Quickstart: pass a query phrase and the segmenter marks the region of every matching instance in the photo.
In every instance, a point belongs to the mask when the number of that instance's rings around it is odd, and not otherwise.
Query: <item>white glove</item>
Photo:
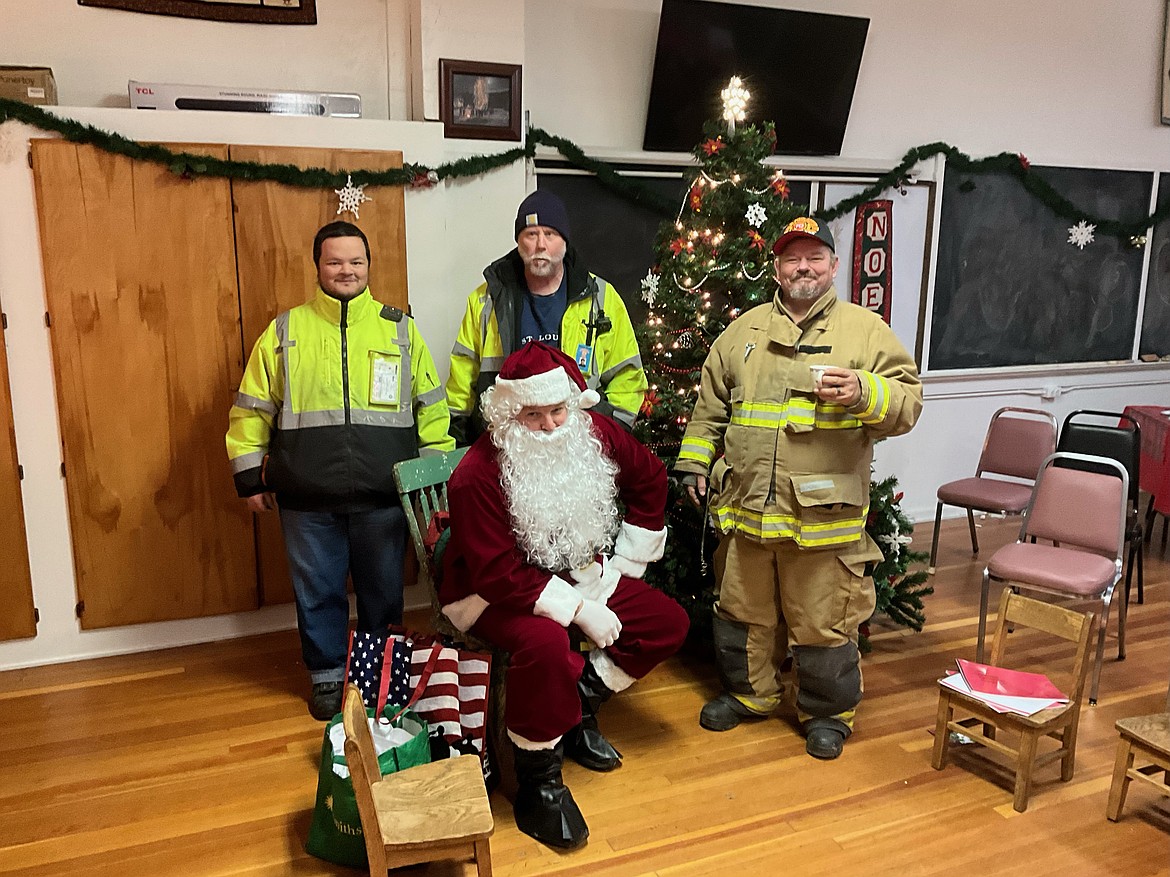
[[[586,599],[582,603],[573,622],[598,648],[606,648],[612,645],[617,639],[621,631],[621,623],[616,614],[606,606],[595,601]]]
[[[605,605],[610,597],[616,589],[621,573],[617,568],[612,566],[607,558],[603,558],[602,562],[595,561],[588,566],[581,570],[573,570],[570,574],[576,583],[573,589],[584,599],[595,601]]]

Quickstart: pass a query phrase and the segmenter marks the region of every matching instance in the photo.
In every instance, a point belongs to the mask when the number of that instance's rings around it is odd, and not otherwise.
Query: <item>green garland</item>
[[[172,151],[161,145],[143,143],[72,120],[59,117],[39,107],[8,99],[0,99],[0,124],[10,120],[21,121],[44,130],[56,132],[69,141],[87,144],[134,159],[161,164],[186,177],[201,176],[276,182],[292,186],[319,188],[343,186],[350,177],[356,185],[428,187],[442,180],[478,176],[521,160],[534,158],[537,145],[551,146],[574,166],[593,173],[601,184],[616,194],[668,217],[674,215],[675,205],[656,192],[619,173],[611,164],[589,157],[572,142],[538,128],[529,128],[526,144],[497,154],[468,157],[434,167],[409,162],[399,169],[338,171],[289,165],[218,159],[193,153]],[[971,173],[1001,172],[1013,176],[1021,186],[1057,215],[1073,221],[1091,222],[1098,231],[1140,246],[1148,228],[1170,218],[1170,203],[1141,219],[1128,221],[1101,218],[1076,206],[1033,170],[1022,154],[1005,152],[976,160],[945,143],[937,142],[910,149],[897,165],[859,193],[819,212],[824,220],[836,219],[886,190],[906,183],[914,166],[938,155],[945,155],[950,166]]]

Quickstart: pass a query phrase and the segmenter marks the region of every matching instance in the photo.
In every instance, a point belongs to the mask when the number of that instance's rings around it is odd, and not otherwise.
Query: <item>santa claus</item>
[[[576,364],[561,351],[533,341],[509,357],[481,401],[488,430],[469,450],[447,484],[452,529],[439,593],[444,613],[457,626],[509,653],[505,724],[514,749],[518,788],[513,810],[519,829],[549,846],[572,849],[586,843],[589,828],[560,775],[564,754],[592,770],[607,771],[618,767],[622,757],[598,730],[596,711],[614,693],[623,690],[679,648],[688,630],[688,616],[673,600],[640,580],[648,563],[661,558],[665,542],[666,473],[662,463],[612,419],[586,410],[599,399],[586,385]],[[595,646],[586,657],[570,645],[569,627],[575,627]]]

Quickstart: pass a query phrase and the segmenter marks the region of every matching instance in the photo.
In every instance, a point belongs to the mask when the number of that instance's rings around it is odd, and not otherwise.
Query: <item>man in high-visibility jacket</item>
[[[641,407],[648,384],[628,312],[615,287],[585,269],[571,244],[568,214],[562,201],[549,191],[536,190],[521,202],[515,222],[516,248],[484,268],[485,281],[470,294],[451,357],[446,391],[452,417],[452,434],[460,446],[469,444],[484,432],[484,421],[478,406],[481,393],[492,385],[505,358],[531,340],[557,347],[575,360],[589,388],[598,392],[602,400],[595,408],[631,430]]]
[[[745,720],[772,715],[781,702],[780,668],[792,646],[797,680],[796,712],[806,736],[806,752],[816,758],[836,759],[851,731],[862,688],[857,645],[858,627],[872,615],[876,599],[871,567],[884,556],[866,532],[873,442],[911,430],[921,412],[922,392],[914,360],[878,315],[838,298],[832,282],[839,262],[828,227],[804,216],[791,222],[773,247],[778,290],[774,300],[740,315],[716,340],[703,367],[700,392],[676,464],[695,503],[710,490],[710,517],[725,535],[714,557],[720,590],[713,621],[717,663],[726,691],[704,706],[699,723],[708,730],[725,731]]]
[[[360,630],[376,631],[401,622],[403,607],[402,567],[407,527],[392,475],[394,462],[454,448],[445,396],[430,353],[412,318],[375,300],[368,287],[369,243],[360,228],[347,222],[332,222],[319,230],[312,245],[319,283],[314,299],[279,315],[256,341],[231,411],[226,442],[237,491],[253,512],[279,508],[295,596],[303,659],[311,677],[310,713],[326,721],[340,709],[344,681],[349,615],[346,580],[352,576]]]

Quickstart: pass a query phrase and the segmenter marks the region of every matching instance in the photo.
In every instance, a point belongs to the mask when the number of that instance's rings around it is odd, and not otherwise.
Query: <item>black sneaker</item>
[[[309,710],[314,719],[325,721],[330,721],[341,709],[344,686],[341,681],[335,682],[314,683],[309,701]]]

